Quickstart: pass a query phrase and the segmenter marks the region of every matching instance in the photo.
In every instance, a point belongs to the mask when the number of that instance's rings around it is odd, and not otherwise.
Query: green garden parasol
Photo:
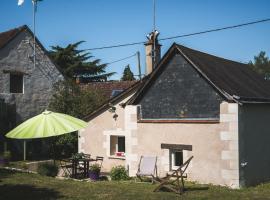
[[[73,117],[65,114],[57,113],[49,111],[48,112],[47,110],[42,113],[32,118],[31,118],[18,126],[6,134],[6,137],[10,138],[19,139],[28,139],[43,138],[62,135],[63,134],[74,132],[86,127],[87,123],[82,120]]]

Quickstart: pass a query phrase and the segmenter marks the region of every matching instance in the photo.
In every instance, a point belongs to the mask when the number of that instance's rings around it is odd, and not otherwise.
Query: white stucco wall
[[[79,144],[79,151],[105,157],[103,171],[109,171],[113,166],[121,164],[128,167],[130,176],[136,175],[140,155],[153,155],[158,156],[158,175],[163,176],[169,169],[169,150],[165,149],[161,149],[161,143],[176,144],[181,144],[192,145],[192,151],[184,151],[184,160],[193,155],[194,157],[188,169],[188,177],[190,180],[197,181],[201,183],[209,183],[228,186],[234,188],[239,188],[238,130],[238,105],[224,102],[220,106],[220,122],[211,124],[203,123],[137,123],[137,107],[129,105],[124,108],[120,107],[118,103],[116,106],[116,112],[118,115],[117,121],[112,118],[112,113],[106,111],[90,121],[88,127],[80,133]],[[118,159],[110,157],[109,153],[110,145],[109,139],[111,135],[123,135],[126,139],[126,159]],[[128,98],[122,101],[125,102]]]

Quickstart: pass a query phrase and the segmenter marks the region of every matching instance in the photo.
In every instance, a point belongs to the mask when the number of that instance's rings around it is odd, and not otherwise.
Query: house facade
[[[52,95],[53,84],[64,78],[55,64],[51,60],[48,56],[46,50],[39,41],[40,40],[36,39],[36,66],[34,67],[34,60],[33,52],[34,44],[33,39],[34,37],[32,32],[25,24],[24,26],[0,33],[0,97],[5,105],[9,107],[13,107],[13,113],[10,113],[10,116],[15,116],[14,119],[8,119],[3,125],[9,129],[1,133],[2,136],[9,130],[13,128],[20,123],[40,113],[47,108],[50,99]]]
[[[253,185],[270,180],[270,159],[267,155],[270,151],[270,147],[267,143],[270,138],[269,131],[270,125],[267,121],[270,114],[270,85],[259,76],[249,69],[247,65],[214,56],[179,45],[173,44],[157,65],[150,70],[145,78],[131,87],[120,95],[112,99],[86,118],[89,122],[89,126],[79,133],[79,152],[84,152],[96,156],[105,156],[104,171],[109,171],[113,166],[120,165],[126,166],[130,176],[136,176],[140,155],[149,155],[158,157],[157,165],[158,175],[162,176],[171,170],[176,168],[191,156],[194,156],[188,169],[187,174],[189,180],[220,185],[224,185],[234,188]]]

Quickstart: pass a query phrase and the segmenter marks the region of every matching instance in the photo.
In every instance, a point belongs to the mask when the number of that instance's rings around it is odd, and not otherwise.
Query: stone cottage
[[[159,176],[163,176],[166,172],[176,168],[191,156],[194,156],[187,173],[189,180],[220,185],[224,185],[234,188],[253,185],[270,180],[270,144],[270,125],[269,121],[270,111],[270,84],[250,69],[248,65],[218,57],[182,46],[174,43],[155,67],[150,53],[153,46],[153,41],[146,42],[147,63],[152,65],[147,67],[147,75],[142,81],[137,83],[103,105],[93,113],[89,114],[85,119],[89,121],[88,127],[79,133],[79,151],[105,157],[103,171],[109,171],[114,165],[123,165],[127,167],[130,176],[134,176],[137,171],[138,163],[141,155],[153,155],[158,156],[157,168]],[[156,40],[156,49],[160,52],[160,46]]]
[[[36,66],[34,67],[33,61],[34,57],[33,52],[34,44],[33,39],[34,37],[32,31],[25,25],[5,32],[0,33],[0,98],[3,99],[5,104],[11,106],[15,107],[14,111],[11,115],[16,117],[9,120],[5,125],[9,130],[18,124],[42,112],[47,106],[51,97],[52,93],[53,84],[64,78],[57,67],[48,56],[46,50],[39,41],[40,40],[36,39]]]

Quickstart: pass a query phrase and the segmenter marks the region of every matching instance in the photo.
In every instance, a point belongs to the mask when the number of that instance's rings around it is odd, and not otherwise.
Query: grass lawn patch
[[[221,187],[208,185],[203,185],[188,183],[187,186],[187,191],[181,196],[168,192],[152,192],[156,185],[154,185],[147,183],[136,183],[133,181],[126,181],[122,182],[110,181],[86,182],[69,180],[60,180],[53,178],[41,176],[37,174],[32,174],[13,172],[4,169],[0,169],[0,189],[1,199],[92,199],[90,200],[101,199],[111,200],[114,199],[120,200],[135,199],[133,200],[146,199],[152,200],[159,199],[167,200],[180,199],[256,199],[270,199],[270,184],[265,184],[255,187],[238,190],[232,190],[225,187]]]

